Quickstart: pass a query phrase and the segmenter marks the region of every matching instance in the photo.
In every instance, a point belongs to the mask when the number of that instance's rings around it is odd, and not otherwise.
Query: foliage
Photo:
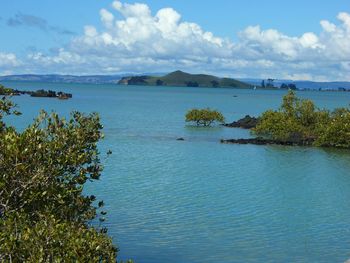
[[[38,90],[34,92],[32,92],[31,96],[34,97],[57,97],[56,92],[51,90],[46,91],[42,89],[40,90]]]
[[[6,87],[0,84],[0,94],[1,96],[6,95],[11,95],[14,91],[13,89],[9,88]]]
[[[350,148],[350,110],[346,108],[339,108],[331,112],[324,110],[317,109],[311,100],[303,99],[299,99],[296,95],[294,91],[290,90],[283,98],[282,104],[279,110],[275,111],[271,110],[264,112],[260,118],[259,123],[253,131],[255,134],[270,137],[276,140],[302,142],[309,142],[319,146],[326,146]]]
[[[63,92],[61,91],[57,92],[50,90],[47,91],[42,89],[35,91],[26,91],[8,88],[0,84],[0,95],[3,96],[12,96],[16,95],[27,94],[33,97],[43,97],[56,98],[65,99],[72,98],[72,94]]]
[[[102,137],[100,120],[97,114],[85,115],[75,111],[68,120],[61,118],[55,113],[49,114],[43,111],[35,121],[22,132],[16,131],[14,127],[8,126],[2,121],[4,116],[19,113],[14,110],[14,104],[5,98],[0,101],[0,261],[27,262],[70,262],[74,261],[91,262],[115,262],[117,249],[107,235],[105,227],[100,229],[89,227],[88,223],[93,219],[100,218],[103,222],[103,217],[97,215],[97,209],[103,206],[102,200],[95,206],[95,196],[84,196],[83,191],[84,184],[88,181],[94,181],[99,179],[102,170],[97,147],[97,143]],[[106,213],[101,211],[102,216]]]
[[[103,233],[91,227],[90,228],[83,224],[57,219],[53,216],[41,216],[37,221],[32,223],[27,215],[15,213],[5,219],[0,221],[0,227],[1,253],[0,260],[5,260],[17,262],[111,262],[115,261],[115,249],[110,239]]]
[[[42,89],[32,92],[27,92],[33,97],[40,97],[59,98],[72,98],[72,94],[68,93],[61,92],[61,91],[56,93],[55,91],[49,90],[47,91]]]
[[[219,87],[219,83],[220,84],[217,80],[213,80],[211,81],[212,87]]]
[[[189,82],[185,82],[187,87],[198,87],[199,86],[198,82],[194,81],[187,81]]]
[[[156,84],[158,86],[162,86],[164,83],[165,82],[159,79],[157,79]]]
[[[297,88],[295,84],[293,83],[288,84],[284,83],[282,83],[280,87],[280,89],[284,89],[297,90]]]
[[[265,85],[266,88],[274,88],[274,79],[269,78],[268,80],[267,78],[267,81]]]
[[[332,112],[331,117],[327,125],[321,125],[319,128],[319,136],[315,143],[316,145],[325,146],[339,147],[344,148],[350,148],[350,110],[345,108],[339,108]]]
[[[146,80],[150,77],[147,76],[135,76],[131,77],[131,78],[127,80],[127,84],[130,85],[142,85],[147,84]]]
[[[220,112],[208,108],[204,109],[192,109],[187,112],[186,117],[186,122],[195,122],[198,127],[200,125],[205,126],[209,126],[215,122],[219,122],[222,123],[225,121],[224,117]]]

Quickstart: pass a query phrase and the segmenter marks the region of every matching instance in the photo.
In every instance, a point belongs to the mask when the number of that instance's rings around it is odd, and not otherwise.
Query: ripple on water
[[[17,119],[10,119],[18,128],[23,128],[30,122],[40,109],[55,110],[64,115],[72,110],[95,111],[99,112],[104,123],[106,138],[100,144],[101,154],[110,149],[114,152],[108,159],[103,158],[105,169],[101,181],[88,185],[85,190],[94,194],[105,201],[108,213],[107,228],[120,248],[120,259],[132,258],[138,262],[343,262],[350,257],[350,173],[350,154],[346,151],[297,147],[238,145],[223,145],[217,142],[223,138],[250,137],[249,131],[221,127],[210,129],[196,129],[186,126],[183,116],[188,109],[196,107],[210,107],[220,110],[230,122],[248,114],[256,116],[268,108],[277,108],[284,93],[280,91],[260,91],[221,89],[207,89],[132,87],[120,87],[112,85],[87,85],[36,83],[10,83],[10,87],[34,89],[43,88],[73,93],[73,99],[63,102],[41,99],[34,100],[26,97],[14,97],[24,115]],[[298,92],[301,96],[315,100],[318,106],[331,108],[349,105],[350,93],[336,93]],[[184,137],[185,141],[175,141],[179,137]]]

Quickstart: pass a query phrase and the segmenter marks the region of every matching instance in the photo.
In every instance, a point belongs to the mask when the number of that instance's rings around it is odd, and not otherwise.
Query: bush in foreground
[[[83,196],[83,185],[88,181],[94,181],[99,179],[102,169],[97,148],[97,142],[102,138],[100,121],[97,114],[84,115],[78,112],[74,112],[69,120],[65,120],[54,113],[50,115],[43,111],[27,129],[20,133],[13,127],[7,125],[3,120],[6,115],[18,114],[13,108],[13,103],[4,97],[0,101],[0,262],[116,262],[117,249],[108,235],[105,228],[95,228],[88,225],[92,219],[103,218],[98,216],[97,209],[104,205],[101,201],[95,206],[95,196]]]
[[[192,122],[196,123],[197,126],[209,126],[215,122],[224,123],[225,120],[223,115],[219,112],[215,110],[212,110],[208,108],[204,109],[192,109],[188,111],[185,117],[186,117],[186,122]]]

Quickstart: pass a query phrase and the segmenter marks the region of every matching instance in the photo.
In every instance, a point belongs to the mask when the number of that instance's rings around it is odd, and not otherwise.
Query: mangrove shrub
[[[99,179],[102,170],[97,145],[102,136],[101,131],[102,127],[98,114],[85,115],[79,112],[73,112],[69,119],[60,118],[56,113],[49,114],[43,111],[24,131],[18,131],[4,122],[4,116],[12,114],[19,114],[14,109],[13,103],[3,97],[0,101],[0,262],[116,262],[117,249],[103,227],[94,227],[90,225],[91,220],[98,219],[102,221],[106,212],[98,210],[103,206],[103,201],[97,202],[95,196],[87,196],[82,192],[86,182],[92,182]]]
[[[186,122],[193,122],[198,126],[209,126],[215,122],[223,123],[225,121],[224,117],[220,112],[208,108],[204,109],[192,109],[188,111],[185,117],[186,117]]]
[[[298,98],[293,90],[283,97],[282,106],[277,110],[269,110],[263,113],[259,120],[258,125],[252,130],[255,134],[268,137],[276,140],[298,142],[304,142],[307,144],[312,144],[318,146],[328,146],[335,147],[350,148],[350,111],[346,108],[338,108],[332,111],[318,109],[311,100]]]

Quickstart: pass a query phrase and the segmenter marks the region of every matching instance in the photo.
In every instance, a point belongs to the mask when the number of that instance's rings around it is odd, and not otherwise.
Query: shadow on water
[[[345,157],[350,159],[350,149],[341,148],[329,147],[308,146],[293,146],[273,145],[264,145],[262,146],[268,147],[272,150],[285,153],[298,151],[296,152],[306,152],[304,153],[311,152],[318,152],[325,155],[334,156],[334,158],[340,158]]]
[[[216,132],[221,130],[225,127],[221,126],[202,126],[190,125],[186,125],[185,127],[186,131],[193,132]]]

